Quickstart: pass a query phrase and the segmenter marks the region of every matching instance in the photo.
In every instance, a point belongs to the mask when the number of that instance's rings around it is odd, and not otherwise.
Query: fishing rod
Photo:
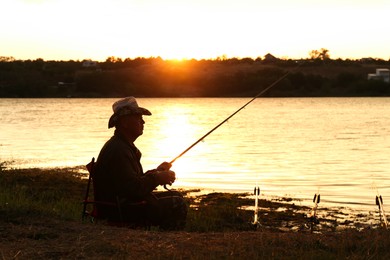
[[[237,110],[225,119],[196,141],[181,153],[168,163],[164,163],[160,165],[157,169],[165,170],[169,170],[172,165],[174,162],[185,154],[200,142],[203,140],[217,129],[242,110],[256,99],[262,95],[267,91],[276,85],[284,79],[293,71],[297,70],[303,63],[298,63],[298,65],[293,69],[287,72],[267,87],[261,91],[250,100]],[[166,185],[162,186],[167,190],[169,190]]]
[[[251,103],[256,99],[262,95],[267,91],[276,85],[289,75],[292,71],[296,70],[303,63],[299,63],[295,68],[289,71],[275,81],[267,87],[261,91],[255,96],[245,104],[229,116],[200,138],[181,153],[168,163],[172,165],[175,161],[181,157],[199,143],[221,126],[234,116]]]

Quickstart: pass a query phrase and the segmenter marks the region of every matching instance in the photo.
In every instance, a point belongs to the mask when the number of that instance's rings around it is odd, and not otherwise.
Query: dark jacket
[[[140,163],[141,153],[132,142],[130,143],[116,131],[113,137],[106,142],[99,154],[94,171],[95,199],[101,201],[117,202],[118,201],[134,202],[146,199],[157,186],[155,175],[153,173],[149,174],[144,174]]]

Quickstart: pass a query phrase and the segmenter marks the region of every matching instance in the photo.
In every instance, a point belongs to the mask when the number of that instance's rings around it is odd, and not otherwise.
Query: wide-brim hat
[[[133,97],[126,97],[115,102],[112,106],[113,111],[113,115],[109,118],[108,128],[111,128],[115,126],[118,120],[121,116],[132,114],[147,115],[149,116],[153,114],[148,110],[146,108],[140,107],[139,107],[137,102],[135,98]]]

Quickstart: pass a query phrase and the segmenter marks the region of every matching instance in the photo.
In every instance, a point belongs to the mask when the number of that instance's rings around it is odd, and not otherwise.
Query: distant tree
[[[122,62],[122,59],[120,58],[118,58],[114,56],[111,56],[107,58],[106,61],[108,63]]]
[[[224,55],[219,56],[214,60],[218,61],[224,61],[228,60],[228,58],[226,54],[222,54]]]
[[[249,57],[244,57],[246,58],[242,58],[241,61],[242,63],[246,63],[251,64],[255,61],[253,59]]]
[[[326,48],[322,48],[319,50],[313,50],[309,52],[310,59],[317,60],[326,60],[330,59],[329,50],[325,49]]]
[[[11,56],[0,56],[0,62],[14,62],[15,60],[15,58]]]

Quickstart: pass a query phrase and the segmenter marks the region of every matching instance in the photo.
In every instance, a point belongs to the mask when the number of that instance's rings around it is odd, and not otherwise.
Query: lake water
[[[332,205],[362,209],[376,210],[375,197],[378,193],[382,195],[385,205],[390,199],[390,98],[258,98],[175,162],[172,169],[177,173],[178,181],[174,184],[174,188],[200,188],[209,191],[252,192],[256,184],[260,187],[262,196],[287,196],[302,200],[301,204],[310,204],[315,192],[321,193],[321,206]],[[108,119],[112,113],[111,106],[115,99],[0,99],[0,161],[12,161],[11,166],[16,168],[35,167],[56,167],[84,165],[97,155],[105,141],[111,137],[113,130],[107,128]],[[137,139],[136,144],[143,154],[142,162],[145,170],[154,168],[162,162],[171,160],[247,102],[248,98],[138,98],[138,103],[152,111],[153,116],[144,118],[146,122],[143,136]]]

